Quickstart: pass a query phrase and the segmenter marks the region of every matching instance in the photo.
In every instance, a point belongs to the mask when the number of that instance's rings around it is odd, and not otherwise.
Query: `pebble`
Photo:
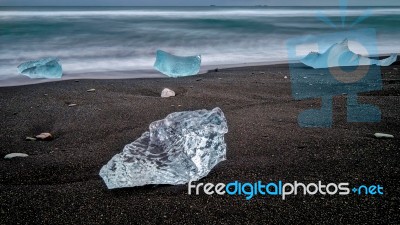
[[[394,136],[390,134],[380,133],[376,133],[373,135],[377,138],[394,138]]]
[[[26,139],[24,140],[31,141],[36,141],[36,138],[32,137],[26,137]]]
[[[53,136],[49,133],[42,133],[38,135],[35,137],[39,140],[48,141],[53,139]]]
[[[287,79],[289,77],[285,76],[284,75],[284,79]]]
[[[175,92],[173,90],[166,88],[165,87],[161,93],[161,97],[164,98],[166,98],[175,96]]]
[[[28,157],[28,155],[24,153],[9,153],[11,154],[7,154],[4,158],[5,159],[11,159],[17,157]]]

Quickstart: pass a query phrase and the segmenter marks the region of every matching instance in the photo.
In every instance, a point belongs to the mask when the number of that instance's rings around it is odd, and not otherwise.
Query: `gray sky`
[[[84,6],[137,6],[206,6],[211,4],[225,6],[263,5],[278,6],[325,6],[329,5],[334,6],[338,6],[339,0],[0,0],[0,6]],[[388,6],[400,6],[400,0],[348,0],[348,5],[369,6]]]

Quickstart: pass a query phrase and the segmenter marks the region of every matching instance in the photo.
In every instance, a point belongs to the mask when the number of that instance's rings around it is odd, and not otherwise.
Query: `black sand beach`
[[[288,64],[227,69],[191,77],[176,79],[84,80],[74,80],[15,87],[0,87],[0,170],[0,224],[157,224],[161,223],[204,224],[328,223],[332,224],[377,223],[400,223],[400,170],[399,166],[400,128],[400,62],[382,69],[383,90],[362,94],[359,101],[379,106],[382,112],[382,121],[378,123],[346,123],[346,96],[338,96],[334,98],[333,128],[300,128],[297,123],[297,116],[302,110],[320,106],[320,99],[296,101],[292,98]],[[337,195],[289,196],[284,201],[278,196],[256,196],[250,200],[245,200],[245,196],[187,195],[187,185],[171,186],[150,186],[109,191],[98,174],[101,167],[123,149],[124,145],[132,142],[148,129],[149,123],[164,118],[171,112],[221,107],[228,121],[229,132],[226,136],[227,150],[227,160],[219,164],[202,182],[216,183],[269,181],[339,183],[348,181],[351,185],[378,184],[384,186],[384,195],[341,196]],[[50,132],[56,137],[52,142],[25,141],[26,136],[33,136],[43,132]],[[158,97],[165,86],[177,92],[177,97],[165,99]],[[13,152],[20,152],[28,154],[27,158],[2,159],[5,155]],[[377,139],[372,135],[377,132],[393,134],[395,139]],[[85,92],[93,87],[96,92]],[[74,102],[76,107],[67,107]]]

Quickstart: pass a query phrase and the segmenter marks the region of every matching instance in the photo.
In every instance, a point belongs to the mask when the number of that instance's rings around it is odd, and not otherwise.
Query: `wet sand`
[[[359,101],[379,106],[382,112],[382,121],[378,123],[347,123],[346,118],[346,95],[334,97],[333,116],[333,128],[300,128],[297,122],[297,116],[302,110],[320,107],[320,99],[296,100],[292,98],[289,70],[287,64],[226,69],[191,77],[177,79],[73,80],[24,86],[0,88],[0,194],[0,224],[132,224],[165,223],[193,224],[274,223],[398,223],[400,219],[400,170],[399,166],[400,128],[400,62],[382,69],[383,90],[361,94]],[[150,123],[176,111],[210,109],[220,106],[228,121],[229,132],[226,136],[228,160],[221,163],[201,182],[217,183],[270,181],[339,183],[348,182],[352,186],[379,184],[384,187],[384,195],[337,195],[289,196],[284,201],[278,196],[256,196],[250,200],[245,200],[245,196],[187,195],[187,185],[171,186],[166,185],[112,190],[108,190],[98,174],[100,168],[127,144],[132,142],[148,129]],[[52,142],[25,141],[26,136],[33,136],[42,132],[50,132],[56,137]],[[158,97],[165,86],[177,92],[177,97],[165,99]],[[28,154],[27,158],[2,159],[5,155],[13,152],[20,152]],[[377,132],[393,134],[395,139],[377,139],[372,135]],[[85,92],[93,87],[96,92]],[[78,104],[73,107],[67,107],[71,103]]]

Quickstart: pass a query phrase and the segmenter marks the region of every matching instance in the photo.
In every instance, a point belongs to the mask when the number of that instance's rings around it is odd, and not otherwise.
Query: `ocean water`
[[[17,74],[17,66],[24,61],[51,56],[58,57],[63,65],[65,79],[88,78],[128,78],[161,76],[152,67],[155,60],[155,51],[161,49],[181,56],[201,54],[203,70],[235,64],[254,63],[265,64],[287,60],[286,40],[305,35],[316,35],[324,33],[363,28],[376,28],[379,55],[400,51],[400,7],[391,7],[371,8],[371,16],[352,27],[348,26],[366,12],[366,8],[349,7],[346,13],[345,27],[342,27],[342,11],[334,7],[298,7],[294,8],[280,7],[36,7],[26,8],[0,7],[0,86],[24,84],[44,81],[32,80]],[[337,27],[335,28],[318,19],[317,13],[325,14]],[[349,46],[352,50],[362,52],[357,46]]]

